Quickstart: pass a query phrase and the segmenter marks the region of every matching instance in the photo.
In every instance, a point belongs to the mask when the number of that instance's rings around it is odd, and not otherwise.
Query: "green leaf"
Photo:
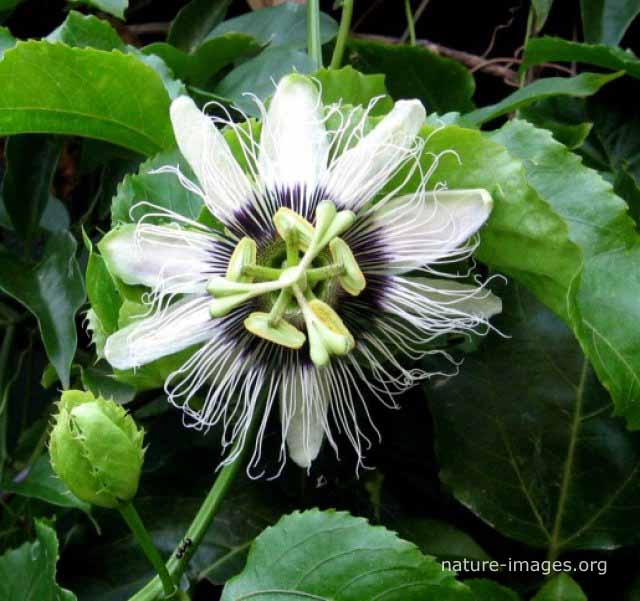
[[[210,32],[206,39],[211,39],[230,32],[244,33],[253,37],[263,45],[286,47],[298,49],[307,47],[307,39],[306,6],[292,3],[286,3],[276,6],[250,12],[223,22]],[[320,35],[322,44],[326,43],[335,37],[338,27],[336,22],[326,14],[320,13]]]
[[[513,591],[490,580],[484,579],[472,579],[464,581],[473,592],[474,601],[520,601],[520,596]]]
[[[119,404],[125,404],[131,402],[135,397],[136,391],[134,387],[116,380],[110,368],[107,365],[105,368],[95,367],[90,367],[82,370],[81,376],[83,387],[97,396],[113,400]]]
[[[84,15],[72,9],[67,16],[64,22],[47,36],[46,40],[52,42],[60,42],[72,47],[87,48],[94,48],[106,51],[116,49],[124,52],[127,47],[115,30],[108,22],[91,15]]]
[[[618,45],[632,21],[640,12],[640,0],[581,0],[581,7],[584,37],[588,43],[600,43],[614,46]]]
[[[467,587],[456,581],[453,573],[446,571],[434,560],[425,556],[413,545],[400,539],[393,533],[381,527],[373,527],[364,520],[342,512],[312,510],[302,513],[296,512],[283,518],[274,526],[264,531],[253,544],[244,571],[226,584],[221,600],[228,601],[258,597],[271,601],[287,601],[300,598],[322,601],[342,601],[354,599],[384,599],[390,601],[440,601],[462,599],[470,601],[473,597]]]
[[[224,18],[232,0],[192,0],[180,9],[172,23],[167,38],[167,43],[185,52],[191,52],[196,49],[216,25],[220,23]]]
[[[553,5],[554,0],[532,0],[531,2],[534,12],[535,18],[534,27],[534,31],[538,32],[542,30],[546,22],[551,9]]]
[[[322,69],[312,76],[320,83],[323,103],[327,105],[341,102],[345,104],[367,106],[373,99],[380,98],[372,114],[376,115],[387,113],[392,107],[392,101],[389,97],[385,85],[385,76],[380,74],[367,75],[355,70],[349,65],[338,70],[330,69]]]
[[[3,491],[14,493],[26,497],[39,499],[47,503],[62,507],[79,509],[88,514],[90,513],[90,505],[74,496],[60,479],[54,473],[50,464],[48,452],[37,460],[30,469],[25,479],[16,482],[5,479],[1,487]]]
[[[272,95],[275,90],[275,84],[284,76],[294,71],[301,73],[311,73],[314,69],[314,65],[306,52],[287,46],[282,46],[265,49],[260,55],[243,63],[228,74],[214,89],[215,93],[232,101],[234,105],[242,110],[249,116],[259,116],[259,111],[253,99],[245,97],[246,92],[254,94],[261,100],[265,100]]]
[[[61,150],[61,141],[47,136],[29,135],[21,135],[10,138],[6,145],[6,170],[2,185],[2,195],[7,213],[17,234],[23,238],[27,247],[30,247],[50,198],[50,190]]]
[[[586,97],[594,94],[609,82],[620,77],[622,73],[617,73],[606,75],[591,73],[583,73],[574,77],[555,77],[539,79],[515,92],[496,104],[480,108],[467,114],[462,117],[462,123],[471,126],[479,126],[496,118],[519,109],[539,100],[554,96],[567,96]]]
[[[17,41],[6,27],[0,27],[0,60],[6,50],[14,47]]]
[[[444,113],[451,111],[467,112],[473,109],[472,97],[475,90],[475,83],[473,77],[466,68],[454,60],[436,55],[425,48],[358,40],[350,40],[347,46],[347,57],[350,64],[360,71],[369,74],[385,74],[387,90],[394,99],[419,98],[429,111]]]
[[[441,466],[441,478],[458,500],[503,534],[537,547],[547,548],[551,557],[567,549],[609,549],[635,541],[636,533],[627,526],[640,518],[640,508],[635,501],[640,491],[640,481],[636,478],[640,465],[640,439],[625,429],[621,420],[610,417],[610,398],[596,378],[571,331],[521,287],[511,283],[503,294],[504,312],[494,323],[508,338],[493,333],[485,340],[479,351],[469,355],[457,376],[436,382],[428,390],[435,423],[436,446]]]
[[[151,174],[153,170],[166,165],[178,166],[184,175],[195,182],[195,177],[177,149],[172,149],[153,157],[141,165],[137,174],[127,175],[118,187],[118,191],[112,202],[112,224],[137,222],[142,216],[157,212],[158,207],[172,211],[193,220],[197,220],[204,205],[202,198],[182,186],[177,176],[173,174]],[[151,217],[151,222],[166,222],[167,218]]]
[[[580,99],[575,99],[563,97],[549,97],[520,109],[519,116],[539,128],[549,129],[556,140],[572,149],[582,146],[587,137],[592,130],[593,123],[589,122],[589,118],[584,109],[584,102]]]
[[[550,62],[577,62],[590,64],[618,71],[623,71],[634,78],[640,78],[640,60],[632,51],[610,46],[581,43],[553,37],[533,38],[525,48],[522,67],[526,68],[539,64]]]
[[[175,75],[185,82],[198,86],[203,86],[215,75],[220,71],[237,60],[258,54],[262,46],[253,38],[245,34],[235,33],[229,33],[207,41],[190,54],[182,51],[166,43],[159,42],[147,46],[142,50],[146,54],[153,54],[159,56],[171,69]]]
[[[613,397],[616,414],[626,417],[630,428],[640,429],[640,403],[637,398],[640,390],[640,307],[635,301],[640,295],[640,278],[637,273],[640,262],[640,239],[624,202],[614,194],[611,185],[596,172],[583,166],[579,158],[551,138],[549,134],[522,122],[515,121],[509,123],[493,136],[527,165],[527,180],[567,223],[571,240],[582,250],[584,265],[580,279],[574,282],[575,304],[570,322],[601,380]]]
[[[439,520],[422,518],[404,518],[394,522],[390,525],[402,537],[416,544],[424,554],[434,556],[440,559],[453,560],[469,559],[479,561],[484,561],[492,559],[468,534],[445,522]]]
[[[119,311],[123,302],[115,282],[111,276],[102,256],[94,252],[91,243],[87,241],[89,246],[89,258],[87,263],[86,280],[87,297],[100,322],[104,332],[108,335],[118,330],[118,323]]]
[[[84,302],[85,296],[81,274],[75,258],[76,242],[68,232],[51,235],[44,250],[44,257],[37,265],[29,265],[5,250],[0,250],[0,289],[26,307],[36,317],[47,354],[65,388],[69,387],[69,374],[77,343],[75,320],[75,315]]]
[[[128,0],[67,0],[73,4],[80,4],[92,7],[100,11],[102,11],[124,20],[124,13],[127,9],[129,4]]]
[[[43,522],[35,521],[36,539],[33,543],[26,543],[17,549],[9,551],[0,557],[0,598],[8,600],[33,601],[77,601],[76,595],[56,585],[56,564],[58,557],[58,543],[55,531]]]
[[[578,584],[567,574],[561,573],[554,577],[545,584],[531,601],[588,601],[586,596]]]
[[[481,231],[481,244],[477,252],[477,257],[498,272],[513,277],[524,284],[557,313],[568,318],[567,297],[570,283],[581,268],[581,253],[570,239],[566,223],[527,183],[525,170],[522,162],[511,156],[503,146],[489,139],[479,131],[452,126],[441,128],[433,127],[423,128],[423,137],[429,136],[428,151],[436,155],[454,149],[458,157],[450,155],[442,156],[431,178],[432,185],[445,181],[451,189],[482,187],[490,192],[494,200],[494,208],[488,222]],[[429,169],[433,162],[433,156],[424,155],[423,170]],[[414,189],[420,184],[417,175],[407,188]]]
[[[0,100],[0,135],[10,135],[18,133],[54,133],[83,136],[101,139],[146,154],[152,154],[173,145],[173,135],[169,119],[169,98],[158,75],[150,68],[135,58],[116,51],[108,52],[87,48],[73,48],[57,43],[29,41],[20,43],[13,49],[6,51],[0,66],[0,80],[3,90]]]

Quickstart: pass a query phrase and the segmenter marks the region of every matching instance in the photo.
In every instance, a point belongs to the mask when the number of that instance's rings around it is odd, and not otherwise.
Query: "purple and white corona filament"
[[[426,116],[420,101],[401,101],[377,123],[370,116],[370,108],[323,106],[316,82],[297,74],[282,78],[267,109],[263,105],[260,129],[206,116],[186,96],[174,100],[170,115],[180,150],[198,180],[190,181],[175,167],[164,167],[203,199],[208,210],[225,226],[219,231],[171,213],[175,223],[158,226],[147,220],[113,229],[99,245],[112,273],[126,283],[148,286],[149,313],[109,336],[105,344],[105,358],[117,369],[132,369],[187,348],[195,349],[183,365],[168,377],[165,386],[170,402],[182,407],[188,420],[199,429],[222,423],[225,445],[244,439],[261,394],[266,394],[266,405],[250,466],[257,465],[269,413],[277,407],[282,428],[281,461],[288,455],[300,466],[309,468],[325,439],[338,452],[333,428],[348,436],[360,463],[376,425],[358,423],[358,413],[368,418],[367,404],[372,398],[394,408],[398,394],[430,374],[407,366],[431,351],[438,336],[488,327],[488,319],[500,310],[500,301],[483,285],[466,284],[439,267],[469,257],[476,245],[473,236],[490,215],[492,200],[485,190],[427,190],[427,182],[441,157],[435,156],[430,170],[423,172],[420,161],[426,142],[418,135]],[[217,125],[231,127],[241,150],[242,168]],[[400,195],[410,179],[422,181],[416,192]]]

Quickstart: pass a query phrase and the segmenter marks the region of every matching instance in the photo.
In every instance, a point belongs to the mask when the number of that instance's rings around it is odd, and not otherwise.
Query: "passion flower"
[[[105,358],[118,370],[132,369],[191,347],[196,351],[165,382],[169,401],[182,408],[191,424],[200,429],[223,423],[225,445],[245,437],[263,390],[268,400],[250,465],[258,463],[270,409],[278,402],[283,438],[280,458],[286,459],[285,441],[292,460],[308,469],[325,439],[337,450],[333,425],[350,439],[360,463],[370,441],[356,415],[369,415],[367,404],[373,398],[395,408],[395,397],[430,374],[415,365],[443,334],[463,334],[488,325],[488,319],[500,309],[500,301],[484,286],[459,282],[460,275],[440,267],[469,257],[477,243],[472,237],[489,216],[493,202],[486,190],[426,190],[430,172],[420,172],[424,141],[418,134],[425,120],[425,110],[418,100],[398,101],[390,112],[371,127],[370,109],[323,106],[319,88],[311,79],[295,74],[281,79],[268,108],[262,107],[261,131],[220,118],[209,118],[186,96],[174,100],[170,114],[178,146],[198,180],[190,182],[177,167],[167,166],[160,171],[176,173],[183,185],[200,196],[210,213],[225,226],[221,231],[164,211],[176,223],[158,226],[147,221],[116,227],[99,245],[112,274],[126,283],[150,287],[148,314],[109,336],[105,346]],[[242,169],[217,125],[232,127],[243,153]],[[422,178],[418,190],[408,195],[400,192],[417,173]]]

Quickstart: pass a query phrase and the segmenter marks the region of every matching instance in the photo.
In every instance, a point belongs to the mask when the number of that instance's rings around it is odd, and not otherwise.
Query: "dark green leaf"
[[[7,213],[17,234],[23,238],[26,246],[30,247],[49,201],[52,182],[57,166],[61,148],[61,141],[47,136],[29,135],[21,135],[10,138],[6,145],[6,170],[2,185],[2,195]]]
[[[155,156],[141,165],[137,174],[127,175],[118,188],[118,194],[113,198],[112,207],[112,220],[113,224],[121,222],[128,223],[137,221],[143,216],[149,213],[156,212],[158,207],[172,211],[196,221],[204,205],[201,198],[181,185],[177,176],[173,174],[150,174],[153,170],[166,165],[179,166],[183,174],[193,180],[195,179],[190,169],[178,151],[174,149]],[[157,222],[159,218],[152,218]],[[153,206],[143,203],[149,203]]]
[[[588,601],[586,596],[578,584],[567,574],[561,573],[554,577],[545,584],[535,596],[532,601]]]
[[[113,400],[119,404],[127,404],[135,398],[135,389],[125,383],[117,381],[109,368],[90,367],[82,370],[81,376],[83,387],[97,396]]]
[[[235,33],[229,33],[205,42],[190,54],[182,51],[166,43],[161,42],[152,44],[143,49],[144,53],[157,55],[169,66],[175,75],[185,82],[198,86],[203,86],[216,74],[224,68],[239,59],[257,54],[262,46],[253,38],[245,34]]]
[[[293,71],[301,73],[309,73],[313,71],[314,65],[306,52],[286,46],[265,49],[259,56],[243,63],[228,74],[214,89],[215,93],[231,100],[235,106],[241,109],[249,116],[259,116],[259,111],[255,103],[252,99],[245,96],[247,92],[254,94],[263,101],[272,95],[275,90],[274,82],[277,83],[281,77]]]
[[[280,5],[251,12],[242,15],[225,21],[219,25],[208,35],[206,39],[211,39],[230,32],[235,32],[247,34],[255,38],[263,45],[277,46],[293,48],[306,48],[307,42],[306,6],[292,3],[285,3]],[[334,38],[337,32],[337,23],[330,17],[321,12],[320,17],[320,37],[323,44]]]
[[[588,117],[584,108],[584,100],[564,97],[549,97],[522,108],[518,115],[538,127],[550,130],[556,140],[573,149],[581,146],[591,131],[593,126]]]
[[[193,0],[180,9],[172,23],[167,38],[168,43],[185,52],[191,52],[196,49],[216,25],[224,19],[231,0]]]
[[[438,520],[422,518],[406,518],[394,522],[390,525],[402,537],[416,544],[424,554],[432,555],[440,559],[453,560],[469,559],[480,561],[491,560],[490,556],[467,534],[448,523]]]
[[[534,10],[535,19],[534,26],[534,31],[539,32],[544,26],[547,20],[548,16],[553,4],[554,0],[532,0],[532,6]]]
[[[527,68],[534,65],[550,62],[575,62],[586,63],[618,71],[624,71],[629,75],[636,78],[640,78],[640,59],[634,55],[632,51],[604,45],[595,45],[582,43],[551,37],[533,38],[527,45],[524,54],[523,67]]]
[[[640,392],[640,307],[635,301],[640,295],[640,280],[637,276],[640,259],[640,239],[624,202],[614,194],[611,185],[596,172],[583,166],[579,158],[554,141],[548,133],[516,120],[495,134],[494,139],[502,143],[516,156],[526,162],[528,181],[567,223],[571,240],[580,247],[585,262],[580,279],[572,283],[575,300],[570,321],[601,380],[613,397],[616,414],[626,417],[630,428],[640,428],[640,404],[637,399]]]
[[[76,242],[68,233],[53,234],[47,243],[42,261],[34,266],[25,263],[5,250],[0,250],[0,288],[31,311],[37,319],[47,354],[65,388],[69,386],[69,373],[77,342],[75,322],[75,315],[84,302],[85,294],[81,275],[75,258]]]
[[[36,540],[32,543],[26,543],[17,549],[8,552],[0,557],[0,598],[9,601],[77,601],[76,596],[72,593],[56,585],[56,564],[58,557],[58,543],[55,531],[44,523],[36,521]]]
[[[193,581],[207,580],[216,584],[222,584],[242,570],[252,542],[263,530],[277,521],[282,512],[289,510],[289,505],[277,492],[276,485],[262,482],[245,482],[234,486],[222,505],[197,552],[189,563],[189,576]],[[105,536],[95,540],[83,558],[86,562],[77,567],[72,577],[71,585],[83,601],[125,601],[153,576],[150,566],[139,550],[130,533],[119,532],[117,522],[113,534],[107,522],[104,528]],[[165,496],[140,495],[136,500],[136,505],[157,547],[164,556],[168,557],[180,543],[189,524],[201,504],[205,490],[186,492],[164,484]],[[173,432],[167,443],[176,438]],[[170,482],[176,482],[178,478],[175,474]],[[150,442],[153,450],[155,441]]]
[[[428,110],[441,113],[452,111],[466,112],[473,109],[472,97],[475,89],[475,84],[472,76],[466,68],[456,61],[436,55],[425,48],[386,44],[377,42],[357,40],[350,40],[347,47],[348,62],[360,71],[370,74],[385,74],[386,86],[393,99],[419,98]]]
[[[346,66],[339,70],[323,69],[314,74],[314,78],[320,83],[323,103],[327,105],[342,102],[346,104],[367,106],[374,98],[380,98],[372,114],[384,114],[392,108],[392,102],[387,93],[384,74],[366,75],[357,71],[350,66]]]
[[[39,499],[51,504],[63,507],[80,509],[86,513],[90,513],[90,505],[75,497],[66,486],[54,473],[51,467],[48,454],[44,454],[31,467],[25,479],[17,482],[4,479],[1,486],[3,491],[10,492],[26,497]]]
[[[620,73],[605,75],[590,73],[583,73],[577,76],[564,78],[558,77],[540,79],[515,92],[495,105],[487,106],[476,110],[463,116],[462,122],[471,126],[479,126],[496,118],[519,109],[542,99],[554,96],[567,96],[586,97],[596,93],[600,88],[621,75]]]
[[[86,5],[120,18],[120,19],[124,19],[124,11],[128,8],[129,2],[128,0],[67,0],[74,4],[81,4]]]
[[[640,0],[581,0],[581,4],[584,38],[588,43],[601,43],[613,46],[618,45],[632,21],[640,12]]]
[[[0,135],[36,132],[86,136],[101,139],[146,154],[152,154],[173,145],[173,135],[169,119],[169,98],[158,75],[150,68],[135,58],[115,51],[109,52],[86,48],[71,48],[64,45],[44,42],[21,42],[14,49],[6,51],[0,66],[0,79],[3,83],[3,92],[0,98]]]
[[[517,593],[490,580],[484,579],[473,579],[464,581],[473,591],[474,601],[520,601],[520,597]]]
[[[625,429],[621,420],[610,417],[610,398],[596,378],[570,330],[522,289],[512,282],[503,296],[504,313],[495,323],[509,338],[491,334],[478,352],[468,356],[458,375],[431,386],[429,390],[435,422],[436,444],[441,465],[441,477],[461,502],[502,533],[534,546],[547,548],[552,556],[565,549],[612,548],[635,540],[637,534],[627,526],[640,518],[640,508],[634,500],[639,493],[640,480],[635,477],[640,469],[640,439]]]
[[[281,519],[276,525],[263,532],[253,544],[244,571],[226,584],[221,601],[229,601],[257,597],[271,601],[286,601],[305,598],[321,601],[342,601],[354,599],[384,599],[390,601],[441,601],[458,599],[471,601],[473,598],[468,588],[455,580],[453,573],[446,571],[434,560],[425,556],[413,545],[400,539],[393,533],[381,527],[372,527],[364,519],[353,517],[346,513],[313,510],[302,513],[294,513]]]

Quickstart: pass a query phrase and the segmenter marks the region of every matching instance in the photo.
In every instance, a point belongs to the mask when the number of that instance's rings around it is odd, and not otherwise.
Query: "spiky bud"
[[[112,401],[94,397],[90,392],[72,390],[64,392],[58,405],[59,409],[51,434],[49,447],[52,467],[56,473],[77,497],[92,504],[108,508],[114,508],[132,499],[136,494],[144,458],[143,439],[144,433],[122,407]]]

